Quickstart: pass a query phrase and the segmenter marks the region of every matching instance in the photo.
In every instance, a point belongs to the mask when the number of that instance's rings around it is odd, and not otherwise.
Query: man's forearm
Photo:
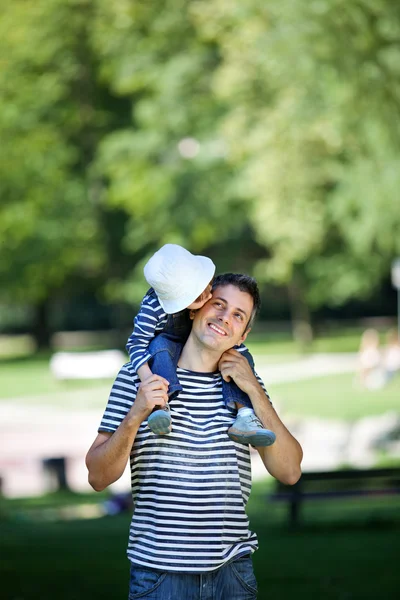
[[[276,478],[286,484],[294,484],[299,478],[301,474],[300,464],[303,456],[302,450],[300,445],[283,424],[271,404],[262,387],[256,381],[256,384],[249,394],[254,410],[266,428],[272,431],[276,434],[276,440],[273,445],[265,448],[257,448],[267,470]]]
[[[140,384],[138,390],[134,392],[134,401],[128,413],[122,421],[117,429],[112,435],[108,433],[99,433],[86,456],[86,464],[89,471],[89,483],[96,491],[100,491],[120,478],[124,471],[138,430],[143,420],[147,418],[156,405],[165,405],[168,400],[168,381],[156,374]]]
[[[131,416],[129,412],[116,431],[111,435],[100,433],[86,456],[86,463],[89,473],[89,484],[97,491],[101,491],[119,479],[122,475],[124,471],[131,452],[132,446],[140,424],[140,420],[136,416]]]

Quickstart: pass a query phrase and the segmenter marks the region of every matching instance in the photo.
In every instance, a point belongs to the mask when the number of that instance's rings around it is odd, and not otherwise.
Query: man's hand
[[[248,361],[241,353],[234,349],[230,349],[223,354],[219,362],[218,367],[225,381],[229,382],[232,378],[241,390],[249,395],[254,388],[259,385]]]
[[[155,374],[153,374],[139,385],[137,396],[129,412],[130,416],[138,418],[141,422],[147,418],[156,405],[165,406],[168,401],[168,390],[169,384],[167,380],[160,376]]]

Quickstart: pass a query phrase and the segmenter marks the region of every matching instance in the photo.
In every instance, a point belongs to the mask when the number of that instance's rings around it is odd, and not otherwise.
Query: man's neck
[[[215,372],[218,368],[218,363],[221,356],[217,351],[217,353],[196,343],[196,339],[190,336],[184,346],[178,362],[178,366],[184,369],[196,372],[202,373]]]

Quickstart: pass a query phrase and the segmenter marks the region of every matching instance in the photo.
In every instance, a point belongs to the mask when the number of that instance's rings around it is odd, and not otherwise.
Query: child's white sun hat
[[[173,314],[186,308],[196,300],[206,288],[213,278],[216,267],[210,258],[199,255],[194,255],[181,246],[174,244],[165,244],[149,259],[144,268],[144,275],[148,283],[155,291],[162,307],[167,314]]]

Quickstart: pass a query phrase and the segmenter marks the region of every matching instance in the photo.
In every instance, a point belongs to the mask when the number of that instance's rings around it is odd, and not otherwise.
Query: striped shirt
[[[132,492],[134,506],[127,553],[129,558],[134,564],[158,570],[197,573],[215,570],[234,557],[254,552],[258,548],[257,536],[250,531],[245,508],[251,489],[251,467],[249,447],[231,441],[226,432],[236,417],[235,411],[225,406],[222,395],[222,382],[220,373],[196,373],[178,368],[178,375],[183,388],[178,397],[170,401],[173,430],[168,436],[155,436],[147,426],[147,420],[142,423],[135,438],[130,457]],[[122,367],[113,386],[99,430],[103,432],[114,432],[129,410],[136,396],[139,380],[129,363]]]
[[[134,329],[128,340],[126,347],[133,367],[136,373],[140,367],[151,359],[151,355],[148,351],[148,347],[153,338],[164,329],[167,322],[168,317],[161,305],[155,292],[150,289],[143,298],[139,312],[134,320]]]
[[[156,293],[151,288],[143,298],[139,311],[134,320],[134,329],[129,338],[126,346],[134,371],[137,372],[139,368],[150,360],[152,356],[148,349],[150,343],[154,337],[163,331],[167,323],[168,317],[161,305]],[[242,344],[234,347],[241,353],[247,350],[246,345]]]

